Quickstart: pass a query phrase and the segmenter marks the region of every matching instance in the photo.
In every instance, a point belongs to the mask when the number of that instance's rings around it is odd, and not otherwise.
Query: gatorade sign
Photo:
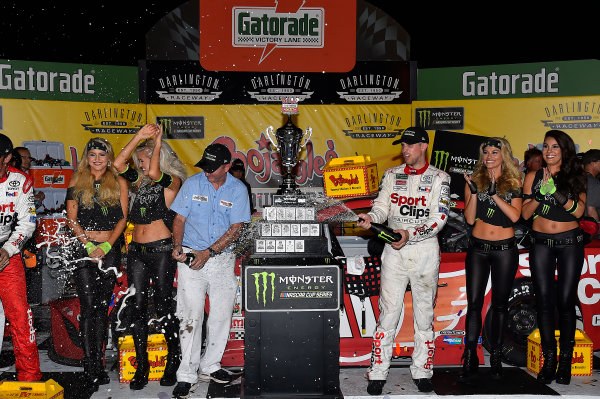
[[[234,0],[200,1],[200,63],[205,69],[215,71],[276,71],[299,72],[348,72],[354,67],[356,50],[356,3],[342,0],[248,0],[246,3]]]

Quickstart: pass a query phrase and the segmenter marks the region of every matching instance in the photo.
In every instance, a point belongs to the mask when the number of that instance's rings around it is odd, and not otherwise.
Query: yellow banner
[[[429,109],[444,108],[463,108],[464,122],[464,129],[455,131],[470,134],[504,137],[510,142],[515,157],[522,163],[525,150],[535,146],[541,148],[545,132],[552,129],[557,129],[566,132],[574,140],[578,152],[584,152],[592,148],[600,148],[600,139],[596,136],[600,130],[600,96],[579,97],[532,98],[522,99],[499,99],[447,101],[419,101],[412,104],[414,108],[425,108]]]

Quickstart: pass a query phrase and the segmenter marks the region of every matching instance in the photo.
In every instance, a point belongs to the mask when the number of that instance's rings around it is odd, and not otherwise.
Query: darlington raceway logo
[[[281,73],[274,73],[259,76],[255,76],[250,79],[250,83],[251,89],[248,89],[248,94],[253,98],[262,102],[281,102],[282,98],[289,97],[297,98],[299,103],[311,97],[314,92],[310,86],[311,82],[310,78],[304,75],[300,75]]]
[[[398,99],[403,92],[400,88],[400,79],[396,77],[378,74],[359,74],[340,78],[339,83],[339,88],[337,92],[340,98],[350,102],[391,102],[396,99]]]
[[[220,89],[220,78],[206,74],[194,73],[174,73],[158,78],[158,82],[161,90],[156,90],[157,95],[168,102],[211,102],[219,98],[222,92]]]
[[[562,130],[575,129],[596,129],[600,128],[600,104],[592,101],[577,100],[571,101],[563,101],[544,107],[544,111],[546,119],[541,120],[545,128]]]
[[[422,127],[426,130],[464,130],[464,107],[446,107],[442,108],[415,108],[415,120],[418,126]]]
[[[258,64],[263,62],[272,52],[276,47],[283,48],[322,48],[324,44],[324,8],[301,7],[305,1],[275,1],[275,7],[233,7],[232,12],[233,21],[232,47],[243,47],[264,48]]]
[[[81,123],[84,128],[94,134],[135,134],[145,123],[145,114],[136,110],[116,106],[112,107],[95,108],[84,112],[84,116],[87,123]]]
[[[464,172],[471,174],[477,162],[477,159],[471,158],[464,156],[453,156],[447,151],[435,150],[437,151],[433,151],[432,157],[433,159],[432,164],[437,168],[444,171],[462,174]]]
[[[400,128],[401,120],[401,116],[388,113],[375,112],[371,113],[367,113],[348,115],[344,120],[347,129],[342,129],[346,136],[355,139],[365,139],[392,138],[399,136],[404,129]]]

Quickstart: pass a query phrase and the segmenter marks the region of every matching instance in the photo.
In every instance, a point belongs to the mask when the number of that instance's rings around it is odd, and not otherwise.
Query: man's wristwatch
[[[213,257],[219,254],[219,253],[210,247],[208,247],[209,255],[211,257]]]

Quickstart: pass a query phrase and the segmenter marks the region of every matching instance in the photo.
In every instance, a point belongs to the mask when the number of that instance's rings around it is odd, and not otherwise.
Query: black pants
[[[472,243],[467,252],[465,263],[467,301],[468,305],[466,317],[466,330],[465,349],[475,349],[482,329],[482,311],[487,283],[491,272],[492,291],[491,306],[492,327],[489,335],[492,348],[500,348],[506,323],[508,308],[508,299],[512,290],[512,286],[518,266],[518,250],[514,238],[497,241],[488,241],[475,238],[471,238]]]
[[[171,238],[143,244],[132,242],[129,248],[127,267],[128,285],[135,287],[134,306],[133,336],[136,353],[146,353],[147,347],[148,325],[148,290],[151,283],[154,293],[154,303],[159,320],[164,329],[164,333],[168,348],[168,354],[175,354],[179,353],[178,322],[174,314],[172,292],[177,263],[172,257],[172,251],[173,247]]]
[[[117,242],[104,257],[100,268],[98,263],[87,261],[77,261],[74,273],[76,288],[80,304],[80,313],[79,330],[82,341],[84,356],[84,366],[93,364],[98,367],[102,367],[104,344],[106,339],[108,324],[108,309],[116,281],[115,270],[119,270],[121,259],[121,246]],[[76,252],[75,257],[80,259],[88,256],[82,245]]]
[[[556,322],[555,315],[555,307],[558,311],[558,324],[560,328],[560,344],[562,348],[568,348],[573,346],[576,323],[577,290],[584,261],[584,251],[583,236],[582,231],[578,228],[558,234],[546,234],[533,231],[533,237],[534,243],[531,249],[529,261],[536,300],[538,327],[540,331],[542,348],[546,350],[556,350],[555,331]]]

